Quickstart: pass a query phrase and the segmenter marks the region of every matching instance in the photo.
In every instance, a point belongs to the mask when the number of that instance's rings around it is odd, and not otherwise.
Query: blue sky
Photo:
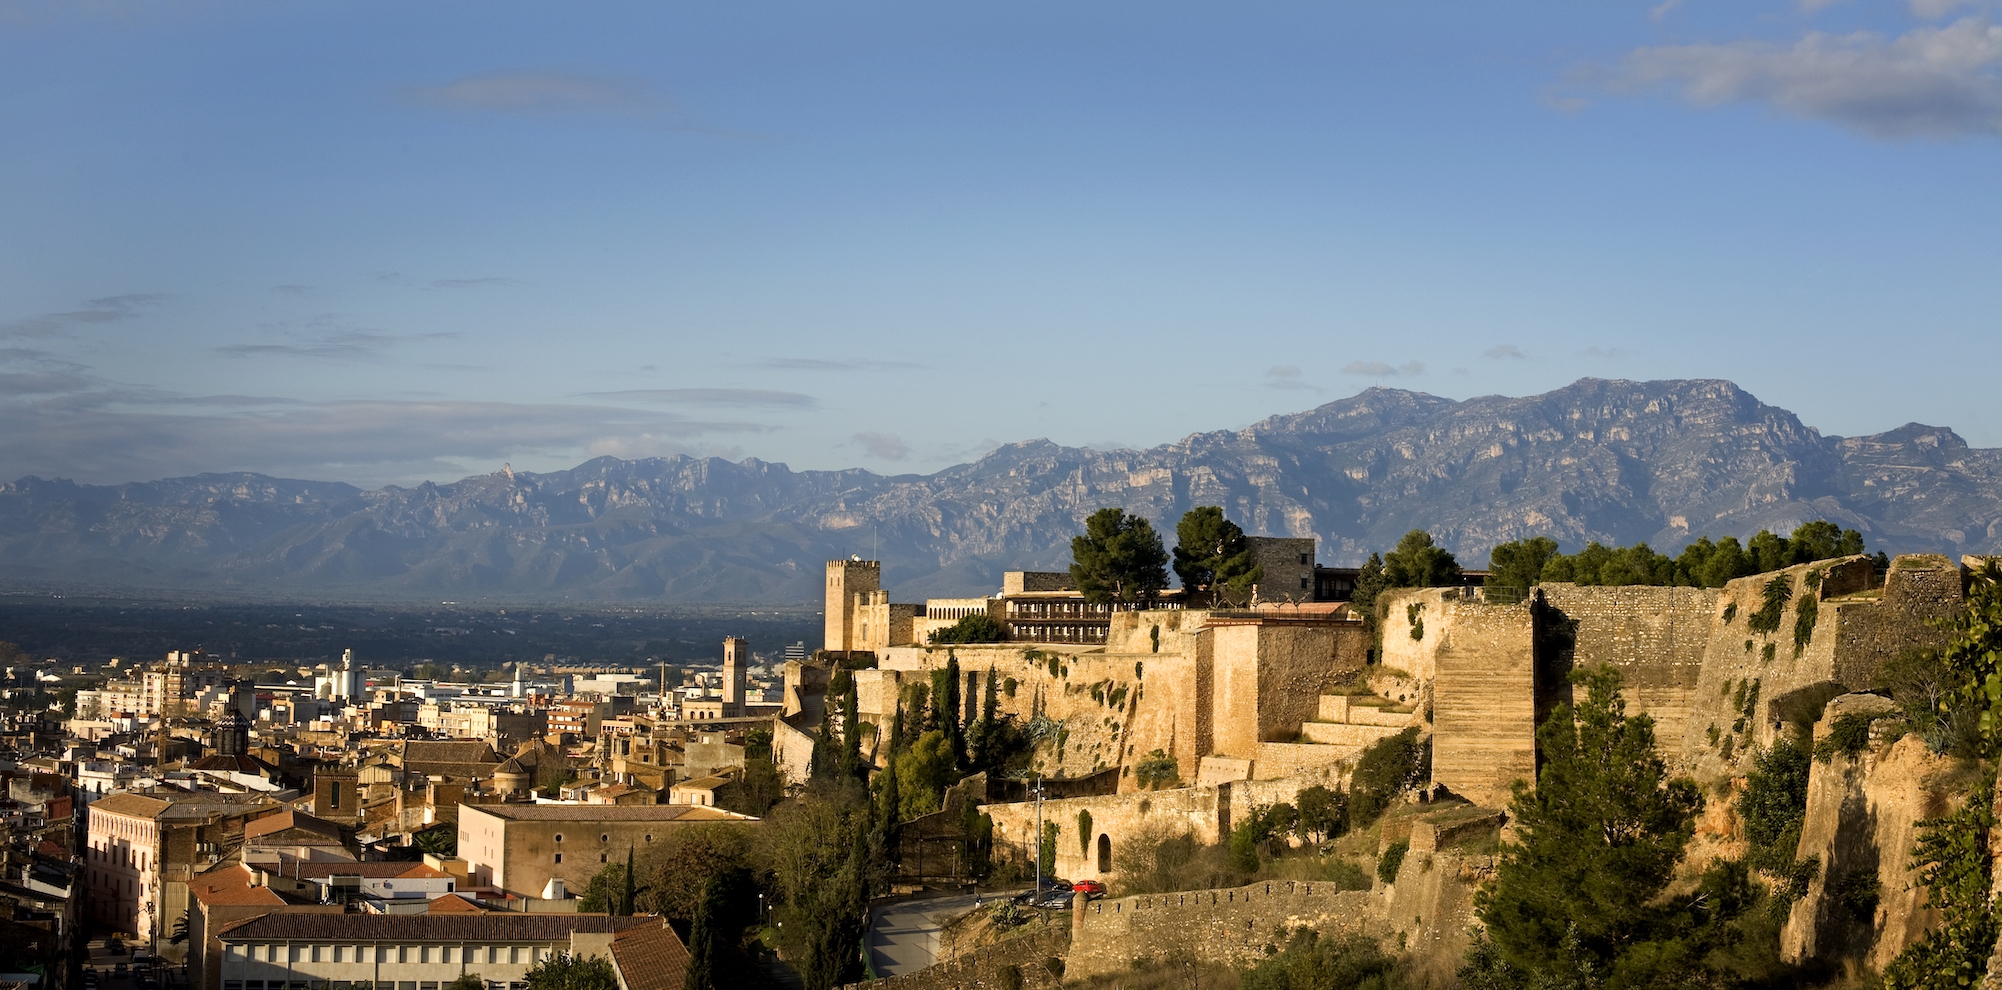
[[[105,483],[231,469],[376,484],[569,465],[595,454],[755,456],[803,467],[926,473],[1016,439],[1143,447],[1311,407],[1380,383],[1454,397],[1542,392],[1581,377],[1729,378],[1830,434],[1876,433],[1912,420],[1953,426],[1977,446],[2002,446],[1993,382],[2002,335],[2002,35],[1994,2],[1197,4],[945,4],[71,3],[0,1],[0,479],[35,474]]]

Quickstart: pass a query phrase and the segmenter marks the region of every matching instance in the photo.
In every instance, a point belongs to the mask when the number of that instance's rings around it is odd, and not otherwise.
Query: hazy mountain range
[[[1239,430],[1197,434],[1150,450],[1099,451],[1028,440],[928,476],[882,476],[861,470],[797,472],[759,460],[596,458],[567,471],[480,475],[449,484],[365,491],[345,484],[223,473],[103,487],[29,477],[0,488],[0,577],[16,585],[163,589],[284,596],[807,602],[819,599],[825,559],[878,552],[898,600],[993,591],[1003,569],[1067,567],[1069,539],[1093,510],[1115,504],[1152,517],[1172,542],[1173,522],[1190,506],[1218,503],[1250,533],[1319,537],[1322,563],[1352,564],[1422,526],[1476,567],[1496,542],[1543,534],[1573,550],[1588,540],[1676,547],[1696,536],[1744,535],[1820,517],[1863,530],[1873,550],[2002,552],[2002,451],[1971,448],[1950,429],[1912,424],[1873,437],[1828,437],[1725,381],[1582,381],[1539,396],[1453,400],[1384,387]]]

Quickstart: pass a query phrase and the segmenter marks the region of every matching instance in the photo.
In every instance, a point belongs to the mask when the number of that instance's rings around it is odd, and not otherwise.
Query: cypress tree
[[[704,886],[691,922],[688,948],[689,959],[684,972],[683,990],[713,990],[714,922],[714,910],[717,897],[717,881],[712,877]]]
[[[991,724],[998,716],[998,706],[997,680],[995,668],[990,667],[987,672],[981,718]]]
[[[946,667],[946,687],[945,710],[948,714],[941,719],[952,746],[955,767],[963,767],[967,765],[961,690],[961,671],[956,656],[949,654]]]
[[[630,916],[634,913],[635,901],[634,853],[633,846],[629,843],[628,857],[626,863],[622,900],[620,914],[626,916]]]
[[[843,727],[843,736],[840,763],[841,775],[845,778],[859,777],[863,775],[860,753],[860,734],[857,691],[852,681],[841,697],[841,711]]]

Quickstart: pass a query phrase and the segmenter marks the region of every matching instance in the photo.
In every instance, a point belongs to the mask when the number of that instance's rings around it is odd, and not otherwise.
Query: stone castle
[[[1732,581],[1721,589],[1554,584],[1492,597],[1478,586],[1399,590],[1380,597],[1381,653],[1345,601],[1325,600],[1340,576],[1313,565],[1313,540],[1264,540],[1268,571],[1291,596],[1233,609],[1191,608],[1172,598],[1151,609],[1088,605],[1064,574],[1012,572],[994,597],[893,605],[881,589],[879,563],[855,560],[828,563],[826,650],[873,653],[876,666],[855,671],[861,723],[888,726],[903,691],[956,658],[969,722],[991,677],[1002,711],[1040,726],[1034,771],[1064,784],[1041,804],[1041,819],[1062,829],[1052,873],[1069,878],[1117,879],[1114,850],[1128,835],[1163,829],[1215,843],[1252,809],[1290,800],[1312,784],[1343,787],[1358,755],[1376,740],[1415,728],[1432,743],[1430,795],[1459,797],[1477,808],[1505,809],[1514,782],[1535,780],[1537,720],[1570,697],[1569,671],[1604,664],[1621,670],[1628,713],[1653,717],[1658,747],[1673,769],[1725,795],[1742,778],[1753,751],[1778,737],[1782,705],[1802,691],[1825,697],[1874,688],[1883,663],[1905,649],[1940,645],[1947,634],[1935,621],[1961,609],[1973,560],[1901,555],[1882,573],[1867,556],[1825,560]],[[1327,911],[1359,911],[1350,928],[1414,938],[1464,939],[1473,879],[1431,874],[1430,849],[1390,891],[1326,900]],[[1073,975],[1118,969],[1153,943],[1134,943],[1127,912],[1166,906],[1102,900],[1078,920]],[[1855,831],[1852,816],[1881,831],[1939,812],[1938,794],[1896,810],[1846,799],[1839,788],[1810,809],[1809,834]],[[994,821],[997,857],[1033,858],[1037,806],[1013,791],[982,806]],[[1817,922],[1825,876],[1796,909],[1787,945],[1798,956],[1837,951]],[[929,634],[981,609],[997,621],[1005,639],[991,644],[929,646]],[[1177,782],[1163,789],[1144,788],[1134,768],[1155,751],[1173,759]],[[1873,858],[1886,892],[1913,888],[1902,850]],[[1698,842],[1734,842],[1727,809],[1707,818]],[[1916,900],[1886,898],[1884,911],[1924,912]],[[1917,913],[1881,932],[1918,930]],[[1823,875],[1843,867],[1834,853],[1821,856]],[[1088,820],[1094,835],[1070,834]],[[1266,904],[1264,892],[1236,895]]]

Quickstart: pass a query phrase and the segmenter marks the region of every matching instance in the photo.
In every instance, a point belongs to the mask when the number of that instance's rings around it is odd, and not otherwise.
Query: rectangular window
[[[246,981],[245,990],[265,990],[265,982],[260,980]]]
[[[315,946],[310,947],[309,961],[314,962],[318,962],[322,961],[321,946]]]
[[[417,983],[414,981],[401,981],[397,984],[398,990],[417,990]]]
[[[511,946],[508,950],[508,962],[511,964],[519,964],[522,962],[521,957],[521,949],[517,946]]]
[[[347,981],[332,981],[331,990],[352,990],[351,982]]]
[[[426,981],[420,983],[420,990],[439,990],[439,983],[436,981]]]
[[[288,947],[287,957],[288,961],[295,962],[302,961],[302,946],[293,945]]]
[[[563,854],[559,853],[554,853],[554,864],[561,864],[563,859]]]
[[[243,990],[244,986],[244,981],[224,981],[224,990]]]
[[[411,961],[409,957],[409,946],[398,946],[396,949],[397,963],[407,963]],[[414,985],[409,988],[405,990],[415,990]]]
[[[432,947],[428,946],[422,946],[419,950],[419,957],[418,961],[421,963],[430,963],[432,960]]]

